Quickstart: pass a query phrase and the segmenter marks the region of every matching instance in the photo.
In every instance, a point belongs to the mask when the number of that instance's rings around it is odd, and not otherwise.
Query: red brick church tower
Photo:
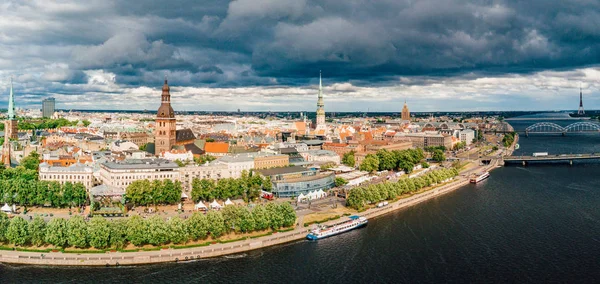
[[[155,154],[159,156],[161,152],[169,151],[176,143],[176,121],[173,109],[170,102],[170,90],[166,78],[162,90],[161,101],[161,105],[158,110],[155,124]]]

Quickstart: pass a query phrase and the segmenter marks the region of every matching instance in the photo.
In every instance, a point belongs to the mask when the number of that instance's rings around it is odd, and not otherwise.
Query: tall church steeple
[[[317,103],[316,120],[316,128],[317,130],[324,129],[326,128],[325,121],[325,117],[324,102],[322,88],[322,79],[321,72],[320,70],[319,84],[318,99]]]
[[[170,88],[166,77],[162,88],[161,99],[161,104],[157,112],[157,117],[155,121],[155,154],[158,155],[162,152],[170,151],[172,147],[176,144],[176,120],[174,112],[170,102]]]
[[[2,156],[2,162],[6,167],[10,167],[11,163],[11,140],[15,140],[18,139],[18,134],[17,130],[18,124],[16,117],[14,98],[12,78],[11,76],[10,80],[10,84],[9,99],[8,106],[7,117],[4,123],[5,125],[5,140],[3,145]]]
[[[9,120],[14,120],[15,118],[15,108],[14,101],[13,86],[12,77],[10,77],[10,89],[9,96],[8,109],[7,116]]]

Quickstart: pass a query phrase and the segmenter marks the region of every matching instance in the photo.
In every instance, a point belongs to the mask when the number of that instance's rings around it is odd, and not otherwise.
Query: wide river
[[[115,268],[48,267],[0,265],[0,279],[13,283],[45,282],[50,283],[101,283],[105,282],[184,283],[361,283],[476,282],[480,283],[499,282],[600,282],[600,164],[587,163],[573,165],[533,165],[525,168],[513,166],[495,170],[489,179],[479,185],[471,185],[413,207],[371,220],[366,228],[316,242],[301,241],[251,252],[241,255],[204,260],[198,262]],[[549,136],[521,138],[518,154],[545,151],[556,154],[571,153],[600,152],[600,135]],[[520,121],[512,123],[518,131],[533,122]]]

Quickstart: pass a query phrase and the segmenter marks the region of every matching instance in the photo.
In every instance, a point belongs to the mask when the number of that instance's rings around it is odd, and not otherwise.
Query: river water
[[[204,260],[198,262],[131,267],[105,268],[66,268],[0,265],[0,278],[9,282],[82,283],[124,282],[173,283],[342,283],[495,282],[598,282],[600,278],[600,192],[600,165],[595,163],[580,163],[573,165],[536,165],[525,167],[511,166],[495,170],[489,179],[482,183],[468,186],[412,207],[371,220],[368,227],[316,242],[301,241],[233,256]],[[566,137],[534,136],[520,139],[521,148],[517,154],[546,151],[556,154],[569,153],[600,152],[598,135],[571,135]],[[533,123],[520,121],[513,124],[517,130]]]

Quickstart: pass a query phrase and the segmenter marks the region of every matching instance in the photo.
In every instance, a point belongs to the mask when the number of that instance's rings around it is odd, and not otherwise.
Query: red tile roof
[[[204,149],[206,153],[228,153],[229,145],[228,143],[224,142],[207,142],[205,143],[205,147]]]

